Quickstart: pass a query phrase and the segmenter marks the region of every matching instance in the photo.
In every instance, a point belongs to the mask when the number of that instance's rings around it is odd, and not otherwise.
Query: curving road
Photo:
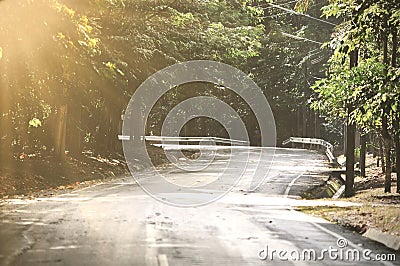
[[[230,159],[235,161],[248,160],[249,166],[239,183],[226,195],[217,201],[201,207],[175,207],[162,203],[148,196],[129,176],[50,198],[37,198],[33,200],[10,200],[3,202],[0,208],[0,265],[213,265],[400,265],[400,256],[397,252],[397,260],[393,262],[361,261],[346,260],[345,251],[362,253],[371,250],[371,258],[377,254],[390,254],[394,252],[361,236],[318,218],[312,217],[293,210],[293,206],[315,204],[296,197],[316,180],[325,167],[325,158],[312,151],[291,149],[277,149],[272,166],[264,183],[254,192],[247,191],[254,165],[259,161],[259,149],[251,149],[249,158],[246,150],[242,148],[234,148],[230,154],[225,147],[219,147],[211,164],[200,171],[188,172],[172,166],[161,170],[168,181],[183,186],[196,186],[218,180],[218,172]],[[159,186],[151,171],[144,171],[134,174],[146,187]],[[183,198],[179,191],[169,191],[167,197],[174,199]],[[338,250],[337,256],[329,257],[328,251],[322,252],[330,247]],[[271,156],[260,159],[268,169]],[[179,165],[188,165],[183,158],[177,160]],[[324,261],[318,258],[324,254]],[[201,160],[192,164],[202,164]],[[215,193],[208,190],[202,193]],[[227,184],[232,181],[227,178]],[[222,189],[223,185],[215,190]],[[340,248],[343,243],[346,247]]]

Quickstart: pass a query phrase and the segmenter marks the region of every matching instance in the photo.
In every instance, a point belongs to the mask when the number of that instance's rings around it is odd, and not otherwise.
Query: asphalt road
[[[0,265],[212,265],[400,265],[400,254],[395,262],[366,261],[362,256],[360,261],[354,261],[351,254],[358,252],[361,256],[370,249],[372,259],[377,254],[393,254],[394,252],[361,236],[318,218],[312,217],[293,210],[293,206],[314,204],[296,197],[310,185],[325,167],[325,158],[312,151],[277,148],[272,166],[264,183],[256,191],[248,192],[246,187],[251,176],[251,166],[242,179],[227,195],[212,203],[198,207],[177,207],[162,203],[146,194],[130,176],[49,198],[37,198],[33,200],[10,200],[3,202],[0,208]],[[168,181],[183,186],[196,186],[218,180],[218,170],[230,159],[243,160],[244,149],[233,150],[232,157],[227,156],[226,150],[220,148],[216,153],[212,164],[198,172],[188,172],[172,167],[161,170]],[[142,183],[149,187],[157,185],[149,171],[134,174]],[[252,149],[249,162],[257,160],[258,149]],[[177,190],[167,196],[174,198],[182,197]],[[338,238],[344,245],[344,249],[338,246]],[[178,163],[187,164],[182,158]],[[272,158],[261,158],[266,162]],[[213,193],[208,190],[202,193]]]

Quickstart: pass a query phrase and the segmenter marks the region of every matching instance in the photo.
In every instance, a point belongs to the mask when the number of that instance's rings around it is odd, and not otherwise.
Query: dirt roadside
[[[19,198],[33,198],[39,196],[50,196],[72,190],[79,189],[84,187],[111,180],[120,176],[127,175],[129,171],[123,155],[120,153],[115,153],[105,156],[95,155],[89,152],[85,152],[80,157],[72,157],[67,155],[63,164],[59,162],[49,153],[43,153],[21,154],[17,155],[6,165],[0,163],[0,199]],[[159,166],[168,162],[162,149],[154,146],[148,146],[147,150],[155,166]],[[133,167],[140,171],[147,166],[142,163],[138,160]]]
[[[370,154],[367,158],[366,178],[357,177],[355,181],[356,195],[350,198],[339,198],[338,201],[348,201],[361,204],[360,206],[348,207],[343,208],[335,206],[303,207],[296,208],[299,210],[309,214],[322,217],[332,222],[340,225],[357,232],[363,234],[369,229],[375,229],[385,234],[400,237],[400,194],[396,193],[396,174],[392,173],[392,193],[384,193],[384,174],[381,173],[381,168],[377,167],[375,160]]]

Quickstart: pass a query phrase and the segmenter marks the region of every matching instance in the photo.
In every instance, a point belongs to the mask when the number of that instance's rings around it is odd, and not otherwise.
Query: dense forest
[[[22,154],[49,153],[62,162],[66,155],[79,156],[87,149],[99,154],[106,154],[122,150],[117,136],[121,133],[121,117],[135,89],[148,77],[159,70],[179,62],[198,59],[219,61],[236,67],[248,74],[261,87],[273,110],[277,126],[278,145],[290,136],[316,137],[326,139],[341,149],[345,142],[343,128],[347,124],[347,139],[348,163],[354,164],[354,142],[356,127],[361,134],[365,152],[367,139],[371,150],[377,150],[385,160],[384,170],[387,174],[386,191],[390,190],[390,173],[395,160],[399,171],[400,161],[399,157],[400,79],[398,35],[400,19],[400,3],[396,0],[295,0],[85,0],[1,0],[0,5],[2,12],[0,19],[0,158],[2,164]],[[228,90],[207,84],[193,86],[187,85],[171,90],[157,103],[147,124],[147,134],[159,134],[162,118],[180,101],[198,95],[214,96],[230,104],[245,120],[249,129],[257,126],[249,109],[240,97]],[[214,120],[197,119],[190,122],[183,134],[221,136],[225,133]]]
[[[391,192],[391,173],[393,169],[397,172],[397,192],[400,192],[400,129],[399,125],[400,113],[399,109],[400,97],[400,73],[398,37],[400,26],[400,2],[395,0],[373,1],[358,0],[354,1],[331,1],[329,5],[323,7],[323,14],[327,17],[338,17],[343,18],[343,22],[337,26],[333,33],[330,45],[334,52],[329,61],[328,77],[317,81],[313,88],[316,94],[312,99],[312,107],[323,112],[331,119],[342,119],[347,126],[346,153],[347,182],[346,191],[347,196],[354,195],[353,183],[354,179],[354,154],[356,129],[361,133],[361,175],[365,175],[365,158],[367,138],[372,145],[376,145],[382,159],[382,170],[385,174],[385,192]]]
[[[280,140],[292,135],[303,134],[314,134],[315,129],[309,130],[314,122],[314,113],[308,110],[306,104],[311,92],[309,85],[313,83],[315,76],[323,76],[322,65],[327,61],[329,50],[320,47],[322,43],[328,40],[332,26],[323,24],[269,5],[263,2],[245,1],[116,1],[21,1],[1,1],[3,13],[0,24],[2,54],[1,65],[1,143],[3,156],[8,156],[14,152],[27,152],[39,149],[54,150],[55,154],[62,157],[66,149],[72,154],[80,154],[83,149],[94,149],[100,153],[112,151],[119,148],[117,136],[120,131],[121,116],[132,93],[151,74],[174,63],[196,59],[215,60],[236,66],[253,77],[265,92],[277,116]],[[158,123],[171,106],[185,98],[195,95],[214,95],[222,98],[235,106],[244,117],[249,116],[248,110],[238,97],[228,91],[203,84],[195,89],[177,88],[166,95],[155,109],[148,129],[156,134]],[[202,125],[200,120],[198,127],[200,131],[186,134],[217,134],[212,126]],[[319,16],[322,3],[316,3],[307,10],[315,16]],[[281,3],[291,10],[296,3]],[[309,121],[308,126],[301,126],[303,121]]]

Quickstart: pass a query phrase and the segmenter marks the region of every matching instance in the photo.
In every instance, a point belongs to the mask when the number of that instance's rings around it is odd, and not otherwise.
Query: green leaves
[[[333,16],[343,18],[344,22],[339,26],[333,36],[331,44],[335,51],[330,60],[330,68],[329,77],[315,84],[313,88],[317,95],[314,106],[328,115],[332,115],[343,110],[347,105],[355,109],[348,119],[354,120],[362,129],[378,129],[381,125],[381,118],[383,114],[393,120],[399,118],[398,105],[400,97],[399,73],[399,67],[391,67],[383,63],[384,53],[382,42],[382,38],[386,33],[389,37],[392,30],[397,29],[400,15],[400,4],[395,0],[380,0],[376,1],[362,0],[332,0],[330,4],[323,8],[323,12],[326,17]],[[359,53],[358,66],[350,69],[349,54],[357,49]],[[386,58],[390,56],[387,52]]]
[[[245,63],[247,59],[258,55],[261,47],[261,37],[263,33],[263,28],[261,27],[244,26],[231,28],[225,26],[221,23],[211,23],[205,33],[203,41],[206,47],[212,51],[214,55],[214,59],[223,60],[221,61],[237,64],[241,62]]]
[[[390,112],[396,113],[399,99],[399,84],[391,81],[385,65],[379,62],[377,58],[370,58],[370,59],[360,62],[359,66],[349,69],[344,69],[331,74],[329,78],[316,82],[312,89],[318,94],[319,98],[315,99],[316,103],[311,106],[327,115],[339,115],[344,117],[346,115],[345,110],[346,106],[351,106],[355,109],[350,118],[354,120],[358,125],[364,128],[374,128],[380,125],[382,110],[390,110]]]
[[[42,126],[42,122],[37,118],[32,118],[29,122],[29,126],[37,128]]]
[[[327,18],[332,16],[338,18],[344,16],[349,13],[351,9],[355,7],[352,0],[338,0],[329,2],[331,3],[321,8],[322,12],[323,10],[323,15]]]
[[[314,0],[299,0],[296,2],[295,9],[299,12],[303,13],[305,12],[309,9],[310,5],[314,3]]]
[[[176,14],[172,17],[172,21],[173,25],[177,26],[181,26],[183,27],[195,21],[195,19],[192,13],[190,12],[186,13],[176,12]]]

